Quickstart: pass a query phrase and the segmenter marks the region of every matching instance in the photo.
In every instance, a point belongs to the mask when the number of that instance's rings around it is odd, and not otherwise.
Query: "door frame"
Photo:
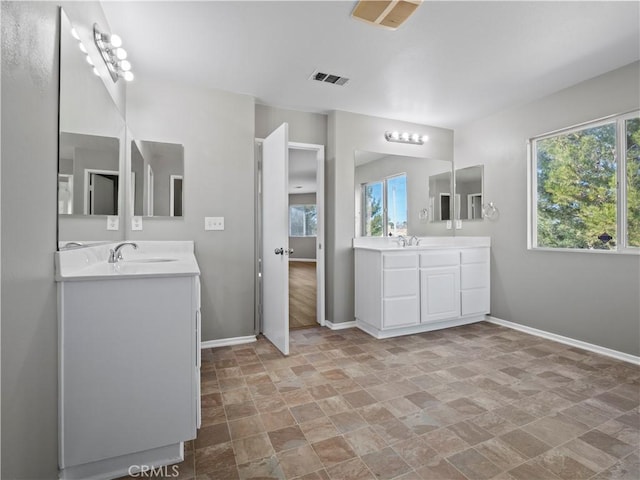
[[[92,190],[92,186],[90,183],[90,179],[92,174],[98,174],[115,176],[119,177],[119,171],[107,170],[103,169],[87,168],[84,171],[83,200],[83,211],[84,215],[90,215],[90,190]],[[118,184],[118,195],[119,197],[120,187]]]
[[[326,306],[325,293],[326,264],[325,189],[324,181],[325,163],[325,145],[296,142],[289,141],[288,149],[316,151],[316,180],[317,184],[316,199],[316,206],[318,222],[316,240],[316,262],[317,302],[316,309],[318,326],[326,326]],[[255,276],[256,280],[255,299],[255,310],[254,333],[258,335],[262,330],[262,242],[262,143],[264,139],[255,138],[255,159],[256,213],[255,229],[256,233],[256,249]]]

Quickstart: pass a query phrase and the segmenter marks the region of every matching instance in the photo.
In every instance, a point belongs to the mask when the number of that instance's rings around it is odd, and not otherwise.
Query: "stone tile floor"
[[[379,341],[356,329],[336,331],[316,328],[291,332],[291,356],[284,357],[263,337],[255,343],[203,351],[202,380],[202,427],[196,440],[188,443],[186,461],[180,465],[180,477],[215,480],[248,479],[362,480],[366,479],[501,480],[603,479],[637,480],[640,476],[640,367],[485,322],[472,325]]]

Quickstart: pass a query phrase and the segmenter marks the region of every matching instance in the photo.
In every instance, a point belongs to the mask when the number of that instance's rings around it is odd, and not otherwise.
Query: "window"
[[[394,236],[407,234],[407,200],[406,173],[389,177],[381,181],[362,184],[362,232],[363,236]]]
[[[532,139],[532,159],[531,191],[533,195],[531,216],[532,220],[530,240],[532,248],[550,248],[609,251],[629,251],[640,246],[640,119],[636,113],[618,116]]]
[[[289,236],[294,237],[311,237],[317,235],[317,218],[316,205],[291,205],[289,208]]]

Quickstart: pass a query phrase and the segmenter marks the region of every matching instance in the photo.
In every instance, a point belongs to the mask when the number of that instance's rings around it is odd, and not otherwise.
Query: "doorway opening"
[[[255,334],[262,333],[286,355],[288,351],[289,328],[303,328],[325,324],[324,245],[324,145],[289,142],[286,125],[282,150],[274,160],[272,145],[266,150],[266,143],[274,139],[273,134],[264,140],[256,138],[256,187],[258,194],[256,200],[256,233],[258,237],[256,244],[256,289]],[[278,187],[273,187],[279,181],[271,175],[270,164],[285,175]],[[273,262],[284,267],[283,276],[273,270]],[[277,202],[274,211],[273,196],[279,197],[278,190],[284,204]],[[282,301],[284,305],[274,307],[274,303]],[[280,162],[284,162],[284,169],[277,166]],[[277,241],[271,241],[275,234]],[[274,287],[274,283],[283,285]],[[276,232],[272,231],[277,224]]]

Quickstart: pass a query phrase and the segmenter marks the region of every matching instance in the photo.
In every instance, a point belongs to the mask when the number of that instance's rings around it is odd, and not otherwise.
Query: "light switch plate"
[[[205,230],[224,230],[224,217],[205,217]]]
[[[134,231],[139,231],[143,230],[142,216],[133,216],[131,219],[131,230]]]
[[[451,228],[452,230],[452,222],[451,220],[447,220],[446,223],[446,229],[450,230]]]
[[[119,217],[117,216],[107,216],[107,230],[119,230]]]
[[[455,227],[457,230],[462,229],[462,220],[455,220]]]

